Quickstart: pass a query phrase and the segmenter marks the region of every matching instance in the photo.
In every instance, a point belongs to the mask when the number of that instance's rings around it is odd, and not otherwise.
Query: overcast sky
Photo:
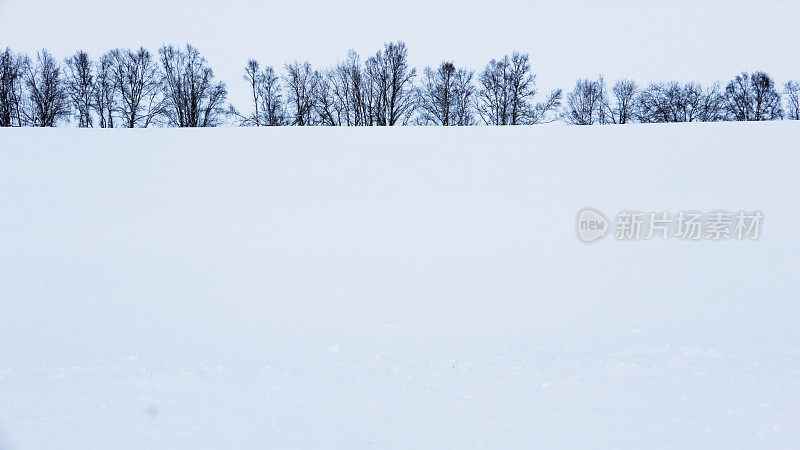
[[[246,86],[240,78],[246,61],[250,56],[275,67],[293,59],[306,60],[323,67],[337,63],[351,47],[364,57],[376,51],[387,40],[404,40],[408,46],[412,65],[421,68],[447,59],[478,70],[490,59],[516,49],[530,53],[541,91],[557,87],[571,88],[577,78],[604,75],[611,80],[624,76],[639,80],[726,81],[740,70],[767,70],[782,84],[788,79],[800,79],[800,46],[797,35],[800,24],[800,0],[730,0],[678,1],[580,0],[538,1],[417,0],[392,2],[357,0],[332,1],[178,0],[141,0],[137,2],[104,0],[0,0],[0,46],[30,53],[45,46],[61,58],[81,47],[95,57],[109,48],[144,46],[154,51],[163,43],[193,43],[211,63],[217,75],[229,85],[233,102],[246,102]]]

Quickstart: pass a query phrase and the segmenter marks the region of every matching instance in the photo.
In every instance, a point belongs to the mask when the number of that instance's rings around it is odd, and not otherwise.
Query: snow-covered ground
[[[335,129],[95,130],[0,129],[0,449],[127,448],[796,448],[800,440],[800,205],[800,123],[591,127]],[[613,217],[617,211],[761,210],[765,218],[758,241],[617,241],[610,237],[587,246],[576,238],[576,213],[588,205]]]

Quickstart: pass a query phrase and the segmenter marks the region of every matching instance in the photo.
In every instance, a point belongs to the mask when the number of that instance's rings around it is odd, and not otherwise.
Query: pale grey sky
[[[796,36],[800,18],[800,0],[777,0],[635,1],[625,0],[595,1],[583,0],[537,1],[416,0],[394,3],[361,0],[327,1],[271,1],[141,0],[136,2],[103,0],[0,0],[0,46],[30,53],[45,46],[61,58],[81,47],[95,57],[109,48],[144,46],[154,51],[163,43],[193,43],[211,63],[218,77],[228,83],[234,103],[246,102],[246,87],[240,75],[249,56],[276,67],[296,58],[323,67],[337,63],[351,47],[364,57],[376,51],[387,40],[404,40],[409,47],[411,64],[419,68],[448,59],[479,71],[491,59],[516,49],[530,53],[541,90],[561,87],[570,90],[577,78],[604,75],[611,80],[625,75],[643,82],[654,80],[726,81],[741,70],[767,70],[781,83],[791,78],[800,80],[800,51]]]

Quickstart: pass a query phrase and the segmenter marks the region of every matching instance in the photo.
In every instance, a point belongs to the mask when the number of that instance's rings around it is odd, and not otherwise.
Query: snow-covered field
[[[800,205],[800,123],[494,128],[120,130],[0,129],[0,449],[123,448],[796,448],[800,439]],[[575,214],[589,205],[613,217],[617,211],[761,210],[765,218],[758,241],[600,241],[587,246],[576,238]]]

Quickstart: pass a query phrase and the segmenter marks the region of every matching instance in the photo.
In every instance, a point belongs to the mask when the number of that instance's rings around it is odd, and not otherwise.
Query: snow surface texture
[[[0,129],[0,446],[4,449],[137,448],[795,448],[800,440],[800,337],[798,296],[800,123],[576,127],[489,128],[124,130]],[[765,217],[759,241],[600,241],[587,246],[577,239],[574,221],[579,210],[590,205],[612,217],[620,210],[761,210]]]

